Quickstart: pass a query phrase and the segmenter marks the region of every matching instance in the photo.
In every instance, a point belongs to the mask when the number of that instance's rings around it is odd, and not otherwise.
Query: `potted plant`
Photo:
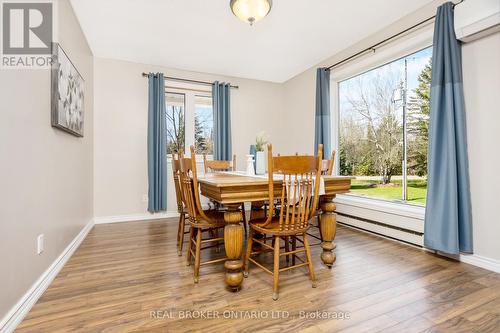
[[[256,174],[260,175],[265,174],[266,170],[265,165],[265,151],[264,153],[265,146],[268,142],[268,138],[266,134],[263,132],[257,133],[256,140]]]

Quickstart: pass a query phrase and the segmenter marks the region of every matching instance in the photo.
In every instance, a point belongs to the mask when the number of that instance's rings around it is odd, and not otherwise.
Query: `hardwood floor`
[[[318,283],[317,288],[311,289],[306,270],[292,270],[281,275],[279,301],[272,301],[272,277],[254,266],[250,266],[250,275],[244,282],[241,292],[233,293],[225,289],[223,264],[201,267],[199,284],[195,285],[192,278],[192,267],[185,266],[185,256],[178,257],[176,251],[176,218],[167,220],[96,225],[16,331],[21,332],[251,332],[259,331],[272,332],[290,331],[323,332],[500,332],[500,274],[450,260],[401,244],[340,226],[336,238],[337,261],[331,270],[322,265],[319,255],[321,250],[320,246],[313,246],[313,257]],[[204,311],[204,315],[220,318],[181,318],[189,313],[195,315],[200,313],[186,311]],[[272,264],[272,254],[266,254],[268,262]],[[219,255],[214,251],[206,256]],[[225,319],[229,314],[236,319]],[[318,314],[324,316],[331,318],[318,318]]]

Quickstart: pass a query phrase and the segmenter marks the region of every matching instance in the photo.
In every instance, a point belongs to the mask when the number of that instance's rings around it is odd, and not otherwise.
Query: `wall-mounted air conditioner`
[[[457,39],[463,42],[468,42],[485,36],[500,30],[500,0],[466,0],[455,7],[454,14],[455,31]]]

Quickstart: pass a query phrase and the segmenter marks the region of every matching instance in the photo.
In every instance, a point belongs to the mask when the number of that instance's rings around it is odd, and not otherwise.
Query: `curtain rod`
[[[188,79],[173,77],[165,76],[164,74],[164,78],[168,80],[172,80],[176,81],[193,83],[207,85],[212,85],[212,83],[211,82]],[[144,73],[143,71],[142,76],[144,77],[148,77],[149,75],[148,73]],[[239,89],[239,86],[236,86],[230,85],[230,88]]]
[[[375,51],[375,49],[383,44],[404,34],[430,21],[434,19],[436,15],[432,16],[404,30],[399,32],[375,44],[344,59],[328,67],[327,66],[327,70],[331,70],[331,69],[349,61],[370,51]],[[453,8],[464,1],[465,0],[461,0],[458,2],[453,4]]]

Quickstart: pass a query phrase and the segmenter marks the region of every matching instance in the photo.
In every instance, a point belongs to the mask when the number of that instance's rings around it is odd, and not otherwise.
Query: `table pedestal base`
[[[243,279],[242,267],[243,267],[242,257],[243,247],[243,226],[241,225],[242,215],[240,208],[240,204],[226,204],[227,210],[224,214],[224,219],[226,223],[224,230],[224,242],[227,259],[224,265],[226,269],[225,281],[228,288],[234,291],[238,291],[241,287]]]
[[[325,265],[329,268],[331,268],[336,259],[336,255],[333,251],[337,245],[333,242],[336,232],[336,217],[335,212],[336,206],[334,202],[335,195],[326,195],[322,197],[321,207],[322,213],[320,217],[320,225],[321,233],[323,240],[321,244],[323,251],[321,255],[321,259]]]

